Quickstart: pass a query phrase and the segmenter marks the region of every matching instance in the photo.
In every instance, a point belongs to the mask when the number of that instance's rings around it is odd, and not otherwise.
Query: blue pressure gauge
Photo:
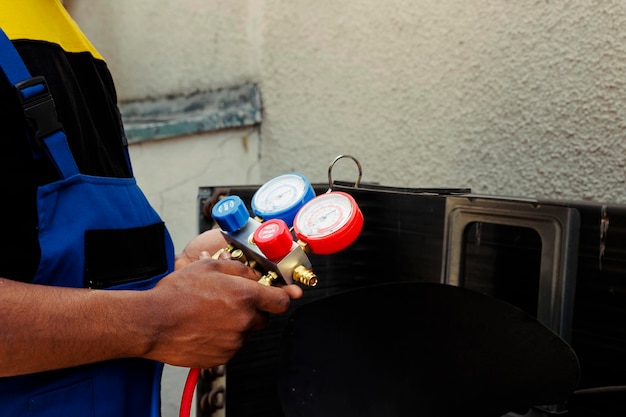
[[[260,216],[263,220],[278,219],[282,219],[290,228],[297,213],[307,202],[315,197],[315,192],[310,182],[304,175],[297,173],[289,173],[274,178],[261,186],[254,194],[251,201],[252,210],[256,216]]]
[[[250,216],[245,204],[239,196],[233,195],[222,199],[212,208],[212,216],[215,221],[222,230],[230,233],[238,231],[245,226]]]

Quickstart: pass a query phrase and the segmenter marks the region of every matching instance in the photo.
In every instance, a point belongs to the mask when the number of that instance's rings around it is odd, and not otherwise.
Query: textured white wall
[[[118,87],[120,100],[140,99],[213,88],[227,87],[259,79],[259,67],[261,48],[259,2],[247,0],[231,0],[224,2],[205,0],[180,0],[174,1],[152,0],[65,0],[66,7],[74,17],[107,61]]]
[[[364,180],[407,186],[468,186],[481,193],[626,202],[624,189],[626,98],[626,4],[622,1],[526,1],[460,0],[316,1],[267,1],[267,21],[262,66],[266,122],[263,128],[263,175],[277,174],[292,155],[299,158],[290,164],[311,174],[322,173],[319,160],[329,160],[337,153],[349,152],[358,156],[364,167]]]
[[[95,1],[85,2],[74,0],[67,5],[108,60],[123,99],[142,98],[251,81],[260,85],[264,106],[260,178],[266,179],[290,169],[301,171],[315,181],[325,181],[327,164],[339,153],[352,153],[363,162],[364,180],[402,186],[469,186],[477,193],[624,202],[625,143],[623,139],[625,119],[626,3],[619,0],[526,1],[484,0],[403,0],[373,1],[233,0],[225,3],[202,0],[161,1],[157,0]],[[210,171],[205,183],[212,183]]]

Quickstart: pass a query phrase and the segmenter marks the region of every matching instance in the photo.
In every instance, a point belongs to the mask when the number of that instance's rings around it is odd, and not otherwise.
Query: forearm
[[[16,375],[66,367],[116,358],[142,356],[151,349],[158,320],[150,309],[146,294],[136,291],[110,291],[54,287],[26,284],[0,278],[0,376]]]
[[[54,287],[26,284],[0,278],[0,377],[30,373],[119,358],[140,357],[179,366],[209,368],[226,363],[244,343],[250,332],[265,327],[268,314],[281,314],[287,311],[291,298],[299,298],[303,291],[295,285],[278,288],[258,285],[256,271],[236,261],[204,259],[189,264],[183,268],[166,276],[153,289],[142,291],[98,290]]]

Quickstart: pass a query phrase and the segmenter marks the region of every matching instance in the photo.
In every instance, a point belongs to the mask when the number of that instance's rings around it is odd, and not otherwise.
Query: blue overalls
[[[164,276],[173,270],[174,251],[170,236],[161,220],[138,187],[134,178],[116,178],[87,176],[80,173],[68,146],[64,132],[56,120],[54,105],[43,78],[30,76],[17,52],[4,33],[0,29],[0,64],[10,82],[21,92],[26,117],[35,129],[29,138],[54,162],[61,177],[58,181],[39,187],[37,196],[41,258],[34,283],[64,287],[143,290],[151,288]],[[155,417],[160,415],[160,383],[163,364],[148,360],[129,358],[34,374],[0,379],[0,415],[11,417]]]

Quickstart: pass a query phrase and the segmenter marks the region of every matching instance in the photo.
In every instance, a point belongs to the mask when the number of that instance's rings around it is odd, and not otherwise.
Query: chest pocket
[[[165,225],[161,222],[146,226],[122,229],[111,229],[89,230],[85,231],[85,287],[94,288],[106,288],[122,286],[163,274],[168,270],[167,258],[163,243],[165,239]]]

